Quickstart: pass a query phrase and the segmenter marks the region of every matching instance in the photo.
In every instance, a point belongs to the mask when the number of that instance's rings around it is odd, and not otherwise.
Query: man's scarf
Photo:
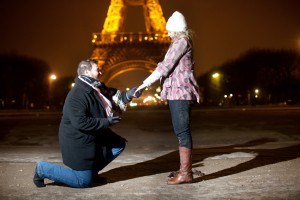
[[[112,105],[110,101],[102,94],[99,88],[99,87],[101,84],[102,83],[97,80],[92,78],[84,75],[79,75],[78,78],[82,81],[91,86],[94,90],[96,95],[98,96],[104,107],[107,115],[108,117],[112,117],[113,116]]]

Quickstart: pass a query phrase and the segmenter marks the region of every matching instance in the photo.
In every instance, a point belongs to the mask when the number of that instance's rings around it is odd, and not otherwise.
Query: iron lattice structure
[[[93,33],[93,39],[92,41],[94,48],[91,58],[98,60],[98,65],[102,72],[101,81],[108,83],[117,76],[125,72],[138,69],[146,70],[150,72],[154,70],[158,62],[162,60],[170,44],[170,40],[165,29],[166,22],[160,5],[159,0],[111,0],[106,19],[101,33]],[[144,19],[146,27],[146,32],[124,32],[124,24],[125,14],[128,6],[141,6],[143,10]]]

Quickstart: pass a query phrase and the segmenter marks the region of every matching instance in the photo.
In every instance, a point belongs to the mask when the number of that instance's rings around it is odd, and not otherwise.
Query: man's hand
[[[143,84],[139,86],[136,90],[134,94],[134,97],[137,98],[138,98],[142,95],[143,91],[146,86],[146,85]]]
[[[142,94],[144,90],[145,89],[139,89],[139,88],[135,91],[134,96],[135,98],[139,98]]]
[[[114,125],[120,122],[121,118],[118,116],[114,116],[112,117],[108,117],[109,125]]]
[[[126,97],[128,101],[130,101],[136,96],[134,95],[137,88],[137,86],[134,87],[130,89],[130,90],[126,92]]]

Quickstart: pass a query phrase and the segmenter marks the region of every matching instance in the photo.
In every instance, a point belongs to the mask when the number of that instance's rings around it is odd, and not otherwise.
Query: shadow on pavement
[[[205,159],[211,157],[224,154],[228,154],[238,152],[242,152],[256,154],[256,157],[249,161],[245,162],[233,167],[200,177],[194,179],[194,182],[201,182],[199,181],[214,179],[238,173],[259,167],[294,159],[299,158],[300,154],[300,144],[298,145],[275,149],[245,149],[250,147],[265,144],[265,143],[277,141],[276,139],[268,138],[263,138],[251,141],[246,143],[228,146],[209,148],[198,148],[193,150],[193,167],[198,167],[203,166],[203,163],[198,164]],[[179,158],[178,151],[174,151],[167,154],[151,160],[131,165],[115,168],[103,173],[99,175],[107,178],[109,183],[111,183],[147,176],[179,170]]]
[[[241,152],[241,150],[244,152],[251,153],[256,153],[257,155],[256,157],[251,160],[248,161],[240,164],[236,166],[229,168],[201,177],[195,179],[194,181],[196,182],[200,182],[200,181],[213,179],[239,173],[259,167],[260,167],[281,162],[290,160],[295,159],[300,157],[300,144],[282,148],[274,149],[238,149],[240,147],[249,147],[246,142],[246,144],[242,145],[227,147],[224,149],[228,152],[226,153],[238,152],[236,151]],[[260,142],[263,142],[263,140],[267,141],[269,139],[262,139]],[[249,143],[251,143],[256,142],[254,141],[253,141]],[[258,140],[255,141],[258,142],[260,141]]]

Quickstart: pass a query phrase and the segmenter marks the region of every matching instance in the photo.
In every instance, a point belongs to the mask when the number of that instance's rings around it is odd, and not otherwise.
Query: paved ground
[[[173,134],[168,110],[163,109],[157,110],[129,111],[123,114],[121,123],[113,127],[115,131],[129,140],[128,146],[121,156],[119,157],[104,170],[101,175],[107,177],[109,183],[105,185],[95,185],[91,188],[85,189],[76,189],[58,185],[49,181],[46,188],[36,188],[31,181],[35,163],[41,159],[51,162],[61,163],[61,158],[57,141],[57,132],[60,115],[59,113],[0,113],[0,199],[126,199],[247,199],[300,199],[300,107],[286,107],[282,108],[265,108],[210,109],[196,108],[192,114],[192,130],[194,139],[193,168],[203,172],[207,175],[201,178],[195,176],[195,183],[175,186],[166,185],[165,181],[170,171],[179,169],[177,143]]]

